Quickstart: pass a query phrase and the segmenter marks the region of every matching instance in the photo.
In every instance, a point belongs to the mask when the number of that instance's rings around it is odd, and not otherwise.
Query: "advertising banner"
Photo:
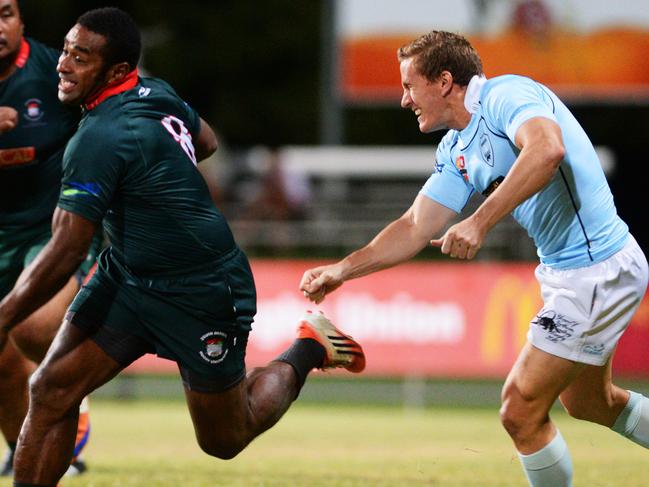
[[[414,262],[348,282],[325,300],[320,307],[332,321],[362,343],[367,356],[366,375],[385,376],[486,377],[504,378],[525,341],[529,323],[541,306],[538,285],[534,277],[534,264],[473,263],[424,263]],[[308,309],[313,309],[297,288],[304,270],[322,262],[258,260],[252,262],[258,290],[258,312],[248,346],[247,363],[248,368],[264,365],[277,356],[293,341],[300,316]],[[615,372],[627,376],[649,377],[649,299],[645,298],[629,329],[623,337],[614,360]],[[132,371],[163,371],[176,370],[174,363],[148,356],[131,366]]]
[[[611,2],[607,0],[459,0],[452,3],[439,0],[338,0],[336,25],[340,59],[340,95],[347,103],[397,103],[400,98],[400,80],[396,52],[400,46],[431,30],[448,30],[466,35],[481,55],[486,75],[518,74],[531,77],[549,86],[562,96],[571,100],[604,98],[608,99],[645,100],[649,98],[649,64],[645,60],[649,47],[649,4],[644,0],[626,0],[622,2]]]

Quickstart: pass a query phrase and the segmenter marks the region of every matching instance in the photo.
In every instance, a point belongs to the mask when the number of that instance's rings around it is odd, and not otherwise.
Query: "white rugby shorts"
[[[628,241],[620,251],[603,261],[591,266],[574,269],[554,269],[542,264],[536,268],[535,275],[540,284],[544,305],[531,323],[527,338],[536,347],[546,352],[572,361],[599,366],[604,365],[611,355],[642,299],[647,288],[649,272],[646,257],[633,237],[629,236]]]

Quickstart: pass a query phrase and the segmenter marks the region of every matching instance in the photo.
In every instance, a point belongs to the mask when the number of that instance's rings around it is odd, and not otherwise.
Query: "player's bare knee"
[[[499,412],[502,425],[512,438],[524,436],[527,430],[534,428],[533,418],[535,417],[534,402],[530,397],[513,384],[507,384],[503,390],[502,397],[502,405]]]
[[[56,377],[46,370],[40,368],[29,378],[30,407],[34,408],[45,409],[55,414],[59,413],[63,414],[75,406],[75,398],[65,386],[60,384]]]
[[[501,424],[511,437],[514,437],[518,435],[525,424],[524,417],[517,412],[511,405],[512,404],[504,401],[499,411]]]

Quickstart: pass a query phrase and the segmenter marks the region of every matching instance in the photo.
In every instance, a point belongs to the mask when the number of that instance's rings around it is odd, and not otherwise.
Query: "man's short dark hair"
[[[415,58],[414,62],[418,72],[430,81],[434,81],[441,75],[442,71],[448,71],[452,74],[454,82],[461,86],[466,86],[474,75],[483,75],[483,69],[479,55],[467,39],[459,34],[443,31],[432,31],[401,47],[398,51],[399,62],[409,58]]]
[[[106,67],[126,61],[133,70],[137,67],[141,51],[141,37],[139,29],[132,17],[121,9],[110,7],[91,10],[83,14],[78,18],[77,23],[87,29],[106,38],[106,44],[102,53]]]

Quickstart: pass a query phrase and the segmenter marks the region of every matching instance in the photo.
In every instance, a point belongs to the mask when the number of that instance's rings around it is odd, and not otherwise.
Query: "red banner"
[[[471,263],[410,263],[346,283],[322,303],[321,308],[335,324],[361,342],[367,356],[366,374],[390,376],[406,375],[452,377],[505,377],[525,341],[529,323],[541,306],[538,285],[534,277],[534,264]],[[310,306],[297,289],[304,270],[322,262],[259,260],[252,263],[258,290],[258,312],[248,346],[247,367],[263,365],[281,353],[293,341],[299,318]],[[641,307],[621,341],[614,362],[616,372],[628,376],[649,376],[649,298],[645,297]],[[131,366],[132,371],[157,371],[176,370],[175,364],[148,356]]]

